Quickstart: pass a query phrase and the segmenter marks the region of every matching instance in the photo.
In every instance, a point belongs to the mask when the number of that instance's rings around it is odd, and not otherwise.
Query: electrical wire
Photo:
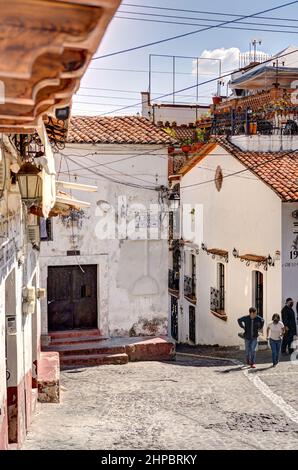
[[[139,189],[150,190],[156,191],[157,188],[153,186],[148,187],[139,185],[133,183],[125,182],[112,178],[105,174],[99,173],[91,169],[80,164],[74,160],[67,156],[66,158],[79,167],[92,173],[103,178],[115,183]]]
[[[269,32],[278,33],[297,34],[297,31],[292,31],[272,29],[263,29],[264,27],[271,26],[275,26],[275,25],[260,23],[250,23],[253,25],[259,25],[263,26],[263,28],[256,28],[228,26],[214,25],[215,26],[222,29],[236,30],[255,31]],[[153,19],[141,18],[128,17],[115,15],[115,19],[123,19],[137,21],[149,22],[165,24],[181,25],[190,26],[200,26],[204,27],[209,25],[203,24],[186,22],[170,21]],[[297,28],[297,26],[287,25],[276,25],[276,27],[289,28]],[[239,24],[247,24],[242,22]]]
[[[121,7],[125,6],[141,8],[144,9],[144,8],[156,10],[174,11],[178,12],[195,13],[209,15],[227,16],[240,18],[242,16],[240,15],[231,13],[215,12],[197,10],[183,9],[174,8],[157,6],[147,5],[134,4],[128,3],[123,3],[122,2]],[[254,15],[261,19],[277,20],[286,21],[293,21],[298,22],[298,19],[283,18],[267,17],[258,15]]]
[[[118,10],[117,13],[131,14],[136,15],[140,15],[154,17],[167,18],[171,19],[204,21],[211,22],[220,22],[223,20],[212,18],[213,19],[205,18],[201,18],[177,15],[171,15],[142,12],[138,12]],[[251,22],[247,22],[240,20],[239,23],[246,25],[266,26],[281,27],[292,27],[296,29],[298,27],[294,25],[289,25],[272,23],[268,23],[260,22],[262,23]],[[283,20],[282,18],[276,18],[270,17],[272,18],[265,18],[275,21],[298,21],[298,20],[294,20],[288,19]],[[261,17],[256,17],[257,19],[261,19]],[[200,26],[207,26],[205,25],[197,25]],[[227,16],[233,16],[228,14]],[[137,18],[141,20],[143,18]]]
[[[297,0],[289,2],[268,9],[257,12],[253,14],[241,16],[232,20],[224,21],[222,23],[197,30],[188,32],[148,43],[121,50],[100,56],[92,58],[92,60],[96,60],[114,56],[117,55],[138,50],[155,45],[186,37],[202,32],[218,28],[219,27],[235,23],[245,19],[252,18],[256,16],[290,6],[294,4],[298,3],[298,1]]]
[[[211,83],[220,79],[231,76],[230,75],[230,73],[225,73],[220,76],[201,82],[197,84],[186,87],[182,89],[177,90],[177,94],[188,90],[193,89],[206,84]],[[111,111],[109,112],[100,114],[100,116],[108,115],[109,114],[138,106],[147,103],[147,99],[135,104],[134,104],[122,107],[116,110]],[[271,60],[275,60],[279,58],[285,57],[297,52],[298,50],[298,49],[294,49],[294,50],[271,58],[262,62],[262,66],[273,61]],[[168,93],[152,99],[151,101],[154,101],[159,100],[166,97],[171,96],[175,93],[174,92],[170,92]]]
[[[251,167],[236,171],[227,175],[224,175],[219,178],[215,178],[201,182],[192,184],[191,185],[181,186],[181,189],[185,189],[199,186],[210,183],[213,183],[218,180],[222,180],[230,177],[239,175],[248,171],[254,172],[258,168],[268,164],[285,157],[289,156],[298,151],[298,149],[297,149],[290,151],[286,152],[281,155],[279,155]],[[244,165],[240,160],[238,161],[243,165]]]

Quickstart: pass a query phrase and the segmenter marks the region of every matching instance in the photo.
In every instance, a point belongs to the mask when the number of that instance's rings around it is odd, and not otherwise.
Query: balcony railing
[[[195,277],[188,276],[184,276],[184,295],[189,298],[194,299],[196,298],[196,282]]]
[[[179,272],[171,269],[169,269],[168,282],[168,288],[175,291],[179,291]]]
[[[288,114],[284,116],[282,115],[273,116],[272,113],[259,113],[252,116],[247,112],[234,112],[215,115],[212,123],[211,134],[216,135],[252,135],[256,134],[261,135],[298,135],[298,107],[288,108]]]

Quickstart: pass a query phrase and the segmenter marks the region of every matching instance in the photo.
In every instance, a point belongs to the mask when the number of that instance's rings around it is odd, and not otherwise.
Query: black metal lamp
[[[177,192],[173,193],[169,196],[169,203],[170,211],[174,212],[174,211],[178,210],[178,209],[180,205],[180,196]]]
[[[267,263],[270,267],[271,266],[275,263],[274,262],[271,256],[270,257],[270,253],[267,258]]]
[[[234,248],[232,253],[234,257],[234,258],[238,258],[239,256],[238,250],[235,248]]]
[[[31,204],[40,202],[42,199],[42,180],[40,174],[40,170],[34,165],[26,161],[21,167],[17,175],[18,182],[22,200],[25,203],[31,205]]]

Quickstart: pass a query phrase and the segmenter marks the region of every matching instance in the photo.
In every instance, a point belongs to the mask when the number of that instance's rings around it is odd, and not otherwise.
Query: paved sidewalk
[[[59,405],[39,405],[39,414],[35,418],[24,449],[243,449],[298,449],[298,424],[258,389],[251,376],[246,376],[240,366],[214,358],[196,358],[178,355],[177,361],[168,363],[150,362],[129,363],[123,366],[104,366],[66,371],[61,373],[62,401]],[[298,399],[297,390],[298,368],[286,362],[273,369],[264,361],[255,372],[247,372],[261,379],[260,383],[268,386],[274,397],[278,395],[298,413]]]

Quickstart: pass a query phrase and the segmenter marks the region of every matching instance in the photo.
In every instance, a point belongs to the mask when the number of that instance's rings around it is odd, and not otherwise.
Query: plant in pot
[[[220,104],[222,100],[222,97],[217,95],[217,94],[213,96],[212,99],[214,105]]]
[[[197,128],[196,131],[196,138],[198,142],[197,147],[201,147],[201,143],[203,143],[205,139],[205,133],[206,133],[205,129],[199,128]]]
[[[185,139],[182,143],[181,146],[181,150],[186,154],[187,154],[191,151],[192,141],[192,140],[188,138],[189,139]]]

